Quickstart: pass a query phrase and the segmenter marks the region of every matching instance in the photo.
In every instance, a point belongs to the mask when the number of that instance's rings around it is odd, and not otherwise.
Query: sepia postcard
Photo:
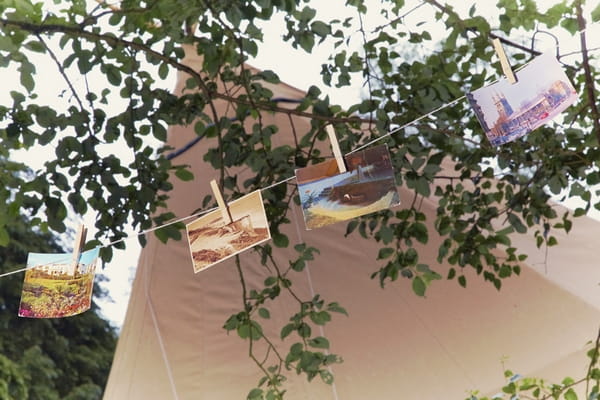
[[[271,238],[267,219],[260,191],[255,191],[228,204],[228,213],[231,218],[231,222],[225,219],[221,210],[217,210],[200,217],[186,226],[187,234],[191,256],[195,273],[203,270],[256,245],[268,240]]]

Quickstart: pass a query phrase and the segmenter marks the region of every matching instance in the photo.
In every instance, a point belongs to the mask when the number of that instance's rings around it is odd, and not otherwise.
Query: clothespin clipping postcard
[[[225,202],[216,180],[212,179],[210,183],[213,194],[217,202],[219,208],[222,214],[223,221],[227,224],[231,224],[233,221],[230,210]]]
[[[503,72],[507,79],[509,83],[514,84],[518,81],[517,80],[513,72],[507,57],[505,53],[501,42],[499,38],[494,38],[492,43],[500,61]]]
[[[86,240],[87,229],[84,224],[80,224],[77,232],[73,246],[73,265],[77,265]]]
[[[340,174],[347,172],[347,171],[344,159],[342,155],[336,135],[332,125],[327,125],[326,128],[331,143],[332,149]]]

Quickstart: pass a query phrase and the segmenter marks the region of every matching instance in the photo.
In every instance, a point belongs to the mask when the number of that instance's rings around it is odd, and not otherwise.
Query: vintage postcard
[[[340,174],[335,160],[329,160],[321,163],[296,170],[297,184],[307,229],[313,229],[328,225],[392,207],[400,203],[399,195],[396,188],[394,174],[389,151],[385,144],[348,155],[344,157],[347,168],[347,172]]]
[[[491,144],[497,146],[514,140],[536,129],[551,120],[563,111],[577,99],[577,94],[572,85],[555,56],[548,52],[537,57],[520,71],[516,72],[517,83],[511,85],[505,78],[488,86],[476,90],[466,95]]]
[[[18,315],[22,317],[39,318],[52,318],[73,316],[88,310],[91,306],[93,287],[96,265],[99,253],[99,247],[82,253],[78,260],[73,260],[73,254],[56,254],[29,253],[26,267],[32,267],[26,271]]]
[[[186,226],[188,240],[195,273],[203,270],[256,245],[268,240],[271,238],[267,219],[260,191],[255,191],[228,204],[229,214],[231,218],[231,222],[224,219],[221,211],[217,210],[200,217]]]

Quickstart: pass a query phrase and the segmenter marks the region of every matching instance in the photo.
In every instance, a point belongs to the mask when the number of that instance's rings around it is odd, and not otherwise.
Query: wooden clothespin
[[[336,135],[332,125],[327,125],[326,128],[331,144],[333,153],[337,163],[338,167],[340,173],[344,173],[348,171],[347,170],[344,159],[342,155]]]
[[[213,194],[216,200],[220,210],[222,214],[222,217],[226,224],[231,224],[233,221],[229,208],[225,202],[216,180],[212,179],[210,183]]]
[[[507,57],[505,53],[501,42],[499,38],[494,38],[492,41],[493,46],[500,61],[503,72],[507,79],[509,83],[513,84],[517,82],[517,80],[513,72]]]
[[[86,240],[87,229],[84,224],[80,224],[77,232],[73,246],[73,254],[70,271],[71,275],[74,275],[76,270],[79,263],[80,256]]]

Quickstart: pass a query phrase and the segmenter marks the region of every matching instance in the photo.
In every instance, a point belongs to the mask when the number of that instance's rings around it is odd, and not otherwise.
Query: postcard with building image
[[[99,247],[91,250],[81,253],[78,260],[73,260],[73,255],[66,253],[59,254],[29,253],[27,263],[28,270],[26,270],[18,315],[22,317],[37,318],[54,318],[71,316],[82,313],[91,307],[91,303],[96,265],[99,253]]]
[[[340,174],[335,160],[329,160],[321,163],[296,170],[296,176],[306,227],[310,230],[392,207],[400,203],[399,195],[396,188],[394,174],[389,151],[386,145],[382,145],[344,156],[347,172]]]
[[[506,79],[502,79],[497,82],[467,94],[470,103],[491,144],[497,146],[514,140],[536,129],[554,118],[563,111],[577,99],[577,94],[569,80],[555,56],[549,52],[537,57],[522,69],[516,73],[517,83],[511,84]]]
[[[256,245],[268,240],[271,238],[267,219],[260,191],[255,191],[228,204],[228,211],[226,219],[220,209],[203,216],[188,224],[186,228],[191,256],[195,273],[203,270]],[[231,217],[231,223],[227,220]]]

